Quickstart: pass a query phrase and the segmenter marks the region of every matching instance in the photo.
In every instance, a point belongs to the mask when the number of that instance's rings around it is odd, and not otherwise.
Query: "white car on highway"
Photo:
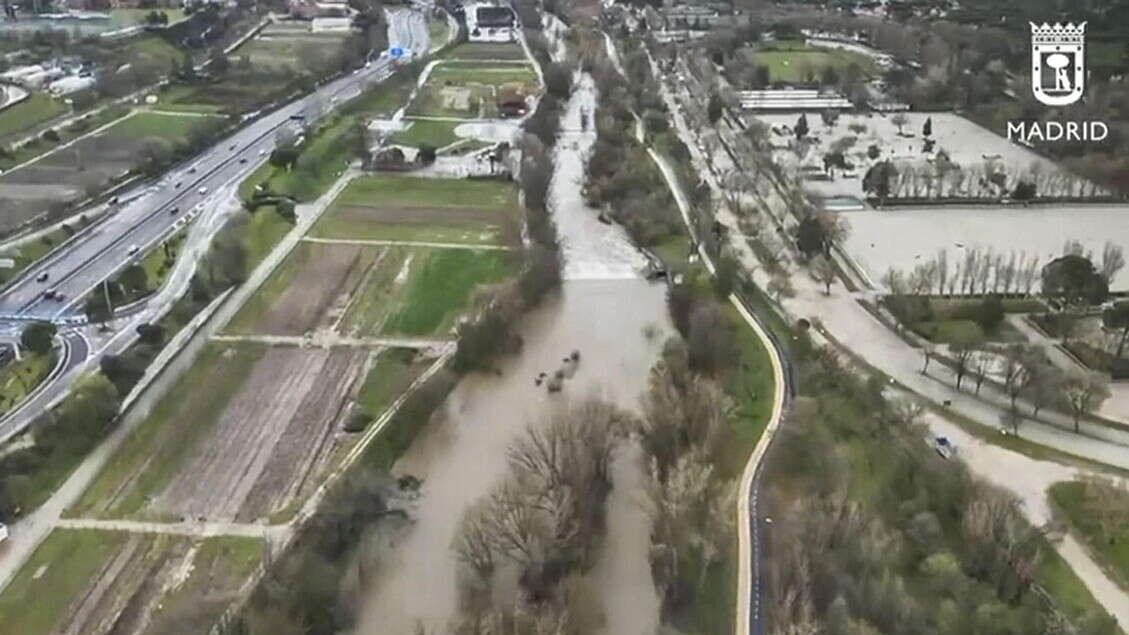
[[[204,187],[201,187],[197,190],[198,194],[202,196],[207,194],[208,190],[207,186],[202,186]]]

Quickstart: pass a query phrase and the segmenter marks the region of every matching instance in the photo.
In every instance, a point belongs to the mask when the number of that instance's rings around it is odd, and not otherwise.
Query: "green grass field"
[[[1048,491],[1056,506],[1066,517],[1081,539],[1091,550],[1102,567],[1121,588],[1129,591],[1129,491],[1111,485],[1078,481],[1056,483]]]
[[[459,124],[455,122],[445,121],[419,120],[415,121],[409,120],[409,125],[406,129],[396,132],[390,139],[391,143],[406,146],[419,148],[424,145],[429,145],[434,148],[441,149],[459,140],[454,130]]]
[[[479,207],[491,206],[506,209],[516,209],[518,205],[518,191],[513,184],[496,180],[444,180],[441,187],[436,187],[435,179],[388,175],[379,175],[357,178],[339,196],[334,204],[361,204],[384,203],[448,208]]]
[[[518,83],[528,86],[534,86],[537,81],[537,76],[530,65],[523,63],[499,63],[485,64],[481,62],[453,61],[446,61],[436,66],[428,78],[428,84],[437,83],[451,83],[456,85],[469,84],[480,84],[498,87],[504,84]]]
[[[43,379],[50,373],[55,364],[55,359],[53,354],[40,355],[26,352],[21,360],[11,362],[0,369],[0,416],[13,408],[38,386]]]
[[[203,437],[241,385],[265,350],[263,346],[251,344],[234,346],[210,343],[200,354],[192,366],[118,449],[77,502],[67,510],[67,515],[77,517],[120,518],[137,514],[165,487],[199,439]]]
[[[438,188],[432,179],[389,175],[361,177],[350,183],[313,228],[310,235],[325,238],[407,241],[492,245],[515,240],[521,217],[516,188],[510,183],[493,180],[447,180]]]
[[[438,19],[433,16],[428,20],[428,29],[430,48],[434,49],[445,45],[450,37],[450,29],[446,19]]]
[[[746,323],[732,304],[725,302],[725,310],[735,331],[738,354],[736,366],[727,373],[723,381],[726,392],[732,397],[737,407],[731,418],[735,432],[732,456],[722,468],[728,475],[735,477],[739,475],[764,430],[770,416],[775,383],[769,354],[750,326]]]
[[[184,140],[187,136],[190,129],[199,124],[203,119],[192,116],[183,116],[144,112],[139,112],[108,128],[103,134],[110,136],[121,136],[133,138],[148,137],[158,137],[173,142]]]
[[[439,58],[446,59],[479,60],[504,60],[523,61],[527,59],[521,46],[516,43],[463,42],[445,51]]]
[[[800,83],[818,82],[824,69],[829,67],[841,74],[854,64],[864,76],[872,76],[877,72],[874,63],[867,57],[850,51],[810,46],[800,41],[777,41],[759,48],[745,48],[741,52],[752,64],[767,66],[771,82]]]
[[[374,418],[378,417],[396,397],[402,393],[414,379],[420,375],[427,365],[415,363],[416,350],[412,349],[400,348],[383,349],[378,355],[376,361],[366,376],[357,399],[366,414]]]
[[[0,596],[0,623],[5,633],[25,635],[47,635],[64,615],[71,603],[90,582],[91,578],[124,543],[129,537],[129,533],[92,530],[71,530],[55,529],[23,565]]]
[[[438,334],[450,331],[469,300],[476,286],[501,280],[509,271],[506,252],[496,251],[475,251],[464,249],[448,249],[424,250],[416,249],[408,279],[403,284],[403,291],[398,303],[390,314],[382,330],[384,334],[418,335]]]
[[[0,111],[0,139],[9,139],[23,136],[36,126],[63,114],[68,111],[65,103],[44,93],[32,92],[27,98],[19,103]]]

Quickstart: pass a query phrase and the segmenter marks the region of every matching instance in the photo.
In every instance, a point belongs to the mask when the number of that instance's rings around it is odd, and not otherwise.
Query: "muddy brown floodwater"
[[[552,197],[553,211],[565,250],[565,280],[561,294],[525,317],[521,329],[525,344],[522,354],[500,360],[500,374],[475,373],[462,378],[438,417],[394,467],[397,474],[411,474],[424,480],[410,526],[377,565],[377,573],[366,591],[357,631],[359,635],[410,635],[419,624],[429,633],[444,633],[457,612],[457,559],[451,547],[461,515],[469,505],[487,493],[507,473],[506,450],[529,424],[544,423],[556,407],[594,395],[636,412],[650,371],[666,338],[673,333],[667,313],[665,286],[644,281],[639,273],[646,261],[619,228],[598,223],[595,212],[585,206],[579,193],[585,157],[595,138],[590,131],[563,134],[558,149]],[[608,526],[602,554],[588,576],[603,599],[607,634],[653,633],[657,625],[659,604],[647,561],[649,526],[642,487],[644,479],[638,449],[627,443],[619,450],[612,469],[614,489],[608,500]],[[542,372],[552,374],[573,349],[581,353],[580,365],[559,394],[550,394],[533,380]],[[594,112],[591,79],[583,77],[561,122],[565,130],[580,131],[580,112]]]

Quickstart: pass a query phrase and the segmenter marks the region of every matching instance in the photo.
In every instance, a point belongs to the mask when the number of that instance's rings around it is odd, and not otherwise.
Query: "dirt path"
[[[454,346],[454,338],[432,337],[350,337],[320,332],[309,337],[301,336],[253,335],[215,335],[210,339],[221,342],[254,342],[277,346],[343,347],[366,348],[380,348],[391,347],[441,350]]]
[[[120,531],[134,533],[179,535],[204,537],[219,536],[229,536],[272,539],[287,529],[284,525],[268,525],[259,523],[211,522],[188,522],[172,523],[117,520],[71,519],[60,519],[55,525],[60,528],[73,529],[91,529]]]
[[[384,246],[417,247],[430,248],[482,250],[495,251],[515,251],[516,247],[503,245],[456,243],[420,241],[408,241],[365,239],[352,239],[304,237],[303,242],[348,245]]]

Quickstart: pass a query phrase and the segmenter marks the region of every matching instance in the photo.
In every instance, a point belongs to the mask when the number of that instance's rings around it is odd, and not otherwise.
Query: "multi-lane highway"
[[[198,156],[174,168],[157,181],[138,186],[119,195],[122,207],[89,227],[24,272],[0,296],[0,331],[12,339],[29,319],[51,319],[64,326],[59,338],[63,341],[64,366],[22,404],[0,420],[0,444],[24,429],[36,416],[64,395],[75,378],[102,354],[119,352],[133,337],[132,329],[141,321],[155,321],[171,303],[167,293],[158,294],[126,320],[116,323],[117,333],[97,332],[94,327],[83,325],[82,300],[95,287],[195,218],[208,219],[207,225],[194,224],[180,258],[195,258],[202,254],[215,231],[223,225],[215,207],[230,203],[233,187],[266,161],[281,129],[305,127],[387,77],[415,51],[426,52],[428,44],[427,16],[418,10],[400,9],[388,12],[390,46],[405,50],[405,56],[394,60],[384,52],[374,53],[367,66],[319,86],[316,91],[261,116],[248,117],[248,123]],[[182,290],[187,287],[188,275],[173,276],[167,284]],[[50,289],[63,299],[47,299],[43,293]],[[191,268],[177,266],[190,275]]]

